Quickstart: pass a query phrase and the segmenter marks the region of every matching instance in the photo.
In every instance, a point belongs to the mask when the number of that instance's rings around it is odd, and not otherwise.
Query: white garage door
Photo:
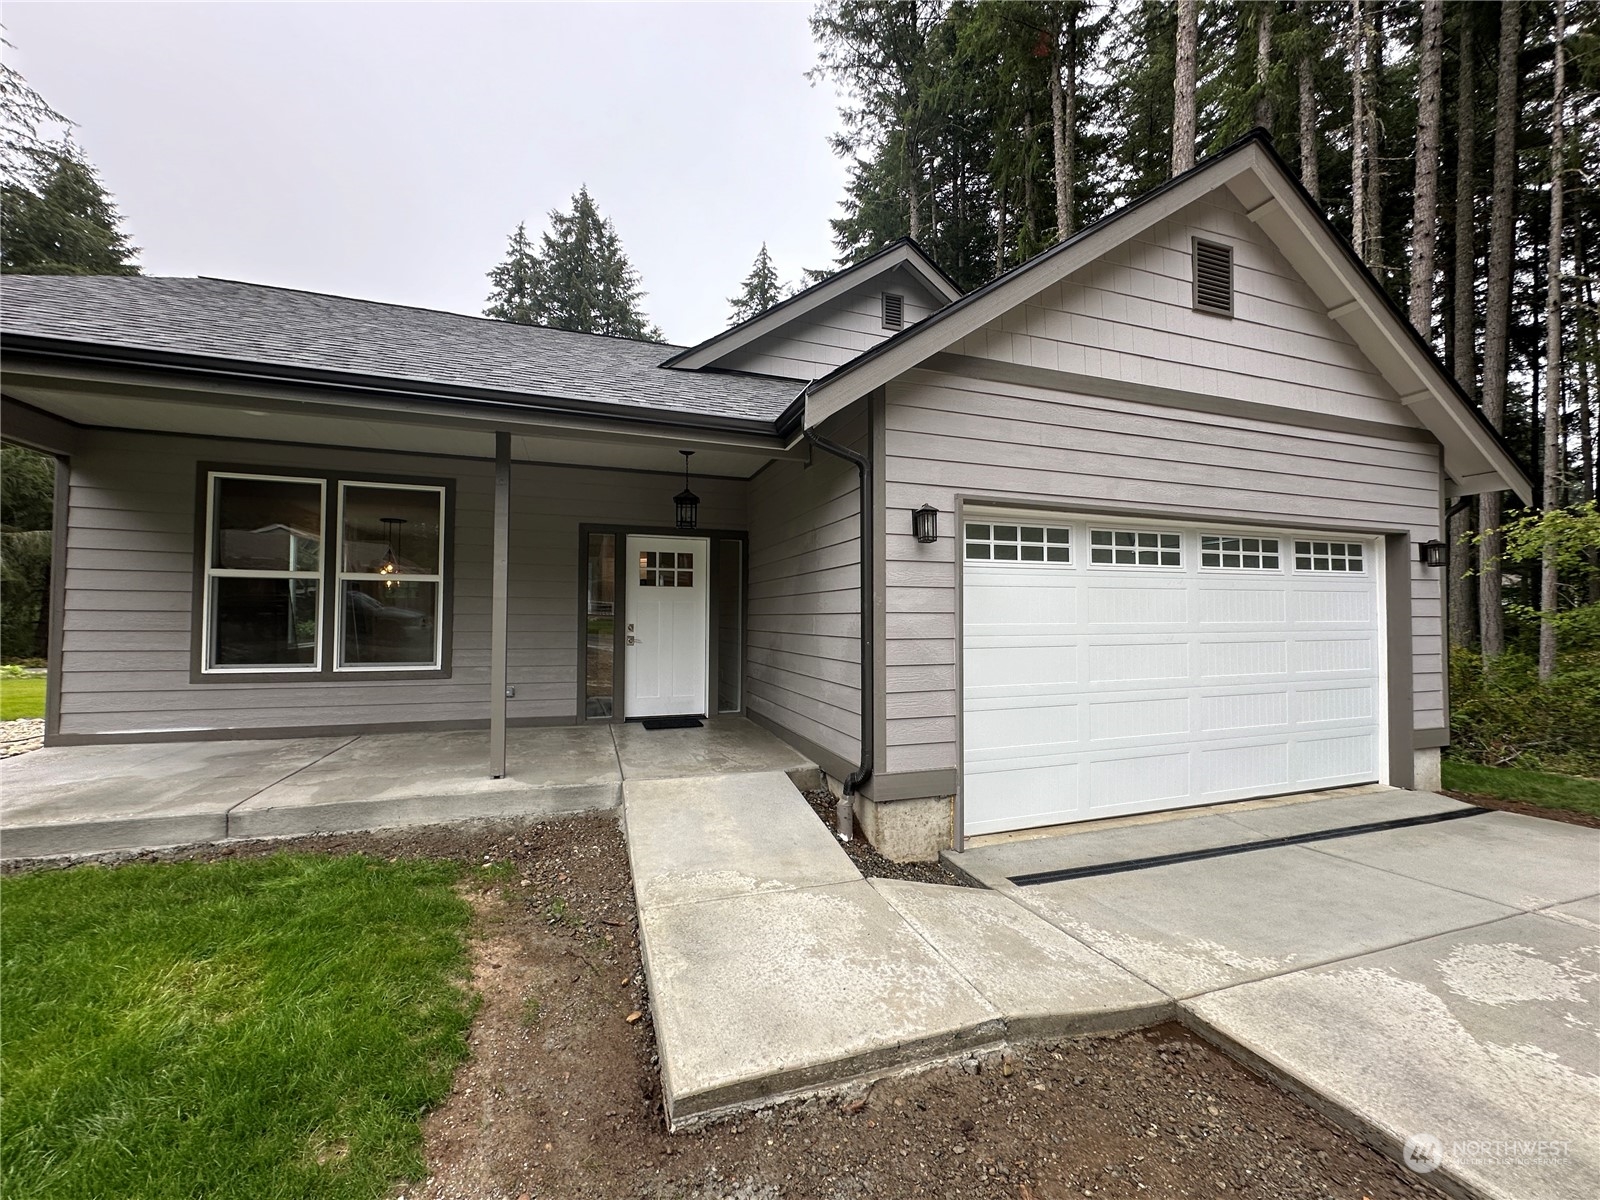
[[[1374,781],[1383,777],[1379,543],[1363,537],[1018,513],[969,511],[963,529],[964,832],[971,835]]]

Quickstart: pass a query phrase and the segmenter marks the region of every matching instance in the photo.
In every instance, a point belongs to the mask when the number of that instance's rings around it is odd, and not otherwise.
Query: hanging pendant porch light
[[[687,450],[679,451],[684,457],[684,490],[674,497],[676,513],[676,528],[683,530],[694,530],[697,526],[699,497],[689,488],[689,460],[695,452]]]

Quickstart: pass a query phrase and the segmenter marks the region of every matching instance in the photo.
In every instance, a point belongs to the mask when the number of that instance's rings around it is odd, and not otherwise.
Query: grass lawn
[[[26,718],[40,718],[44,717],[46,679],[42,676],[19,678],[0,678],[0,721]]]
[[[1453,791],[1600,816],[1600,781],[1521,769],[1485,767],[1446,759],[1442,765],[1444,787]]]
[[[466,984],[468,906],[451,887],[460,873],[452,864],[277,854],[259,859],[45,871],[0,880],[5,932],[0,972],[6,1005],[0,1035],[0,1190],[8,1197],[235,1197],[256,1200],[296,1197],[382,1197],[399,1178],[419,1176],[424,1166],[418,1117],[447,1093],[454,1068],[464,1058],[472,1005]]]

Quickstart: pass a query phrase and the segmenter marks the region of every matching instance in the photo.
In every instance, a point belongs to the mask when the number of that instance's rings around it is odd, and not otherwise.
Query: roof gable
[[[913,288],[915,294],[907,296],[906,325],[960,298],[961,292],[914,241],[904,237],[864,261],[840,271],[817,284],[667,360],[663,365],[684,369],[716,368],[746,370],[764,349],[783,342],[788,334],[800,341],[812,340],[808,331],[839,310],[870,293],[875,304],[878,291]],[[879,326],[879,333],[850,348],[853,355],[869,349],[873,341],[890,336]],[[818,370],[805,370],[801,378],[813,378],[845,360],[839,359]]]
[[[1309,298],[1324,331],[1341,328],[1345,339],[1327,338],[1316,363],[1347,359],[1353,346],[1396,401],[1443,445],[1445,468],[1457,493],[1510,489],[1529,499],[1532,486],[1514,457],[1292,177],[1264,137],[1255,134],[939,312],[918,326],[880,345],[812,384],[806,392],[806,423],[815,424],[929,359],[992,327],[1010,335],[1032,301],[1104,260],[1114,264],[1130,245],[1159,238],[1158,226],[1212,196],[1214,208],[1232,209],[1260,231],[1294,275],[1301,298]],[[1214,366],[1177,363],[1170,352],[1157,357],[1175,367],[1173,386],[1198,393],[1216,385]],[[1252,351],[1235,328],[1230,351]],[[1281,371],[1268,373],[1268,382],[1285,383]],[[1177,247],[1160,247],[1166,254],[1183,254]]]

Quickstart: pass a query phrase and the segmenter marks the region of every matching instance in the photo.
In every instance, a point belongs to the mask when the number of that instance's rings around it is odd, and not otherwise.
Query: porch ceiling
[[[518,419],[494,420],[476,412],[450,417],[381,406],[352,407],[316,400],[289,399],[271,394],[233,394],[111,384],[102,381],[46,379],[8,371],[6,397],[83,428],[120,430],[493,459],[495,428],[512,431],[512,460],[679,473],[682,469],[681,449],[695,450],[694,475],[748,478],[774,458],[793,455],[771,439],[689,429],[662,429],[596,421],[573,425]]]

